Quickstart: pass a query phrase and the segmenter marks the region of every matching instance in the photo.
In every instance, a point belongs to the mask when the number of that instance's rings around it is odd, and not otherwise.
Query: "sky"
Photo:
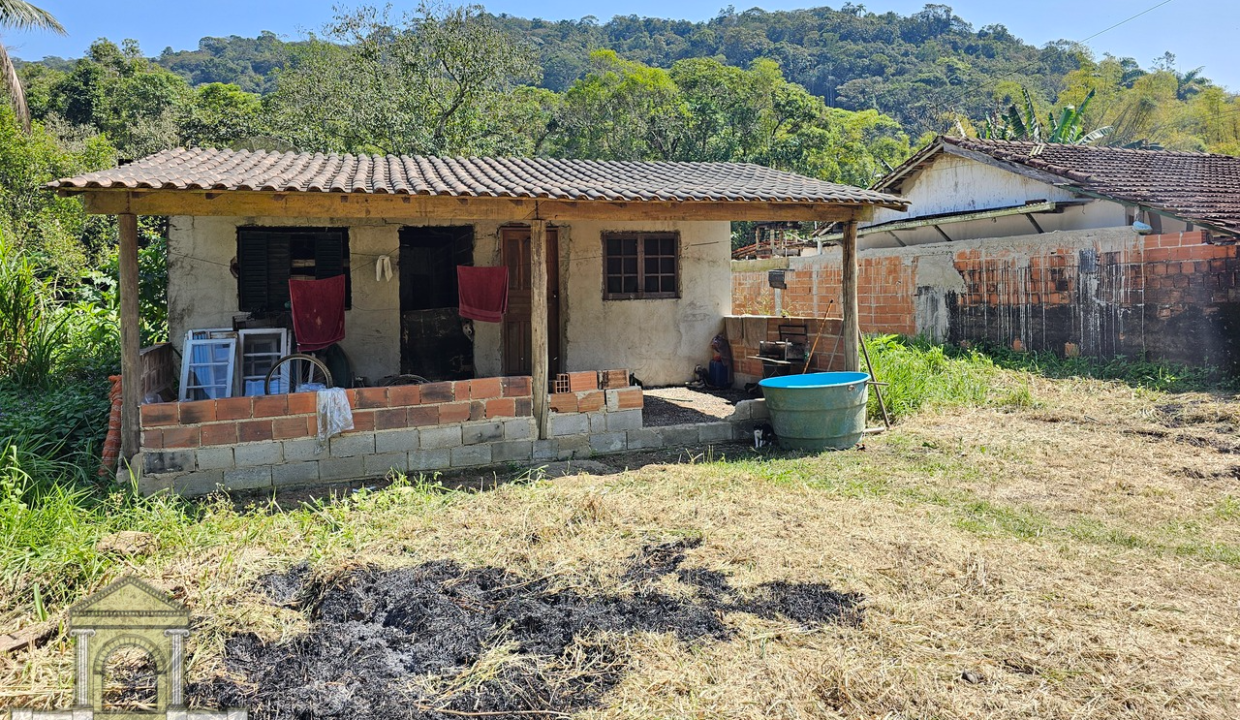
[[[1057,39],[1081,40],[1102,32],[1087,43],[1100,58],[1104,53],[1134,58],[1145,68],[1168,50],[1176,55],[1178,70],[1185,71],[1204,66],[1203,74],[1232,91],[1240,91],[1240,66],[1233,46],[1240,38],[1240,0],[1171,0],[1155,8],[1164,0],[1040,0],[1036,2],[997,2],[993,0],[940,0],[977,29],[989,24],[1001,24],[1025,41],[1038,46]],[[33,0],[58,18],[69,33],[65,38],[38,31],[5,31],[3,41],[12,55],[29,61],[47,56],[80,57],[95,38],[136,39],[147,55],[158,55],[166,46],[177,50],[196,48],[200,37],[236,35],[253,37],[265,29],[291,41],[321,27],[333,14],[333,5],[383,4],[383,0],[143,0]],[[606,4],[566,0],[490,0],[482,3],[490,12],[555,20],[593,15],[604,21],[617,14],[703,20],[716,16],[729,0],[681,0],[675,4],[657,0],[610,0]],[[811,0],[760,0],[756,3],[736,2],[737,12],[756,6],[769,11],[844,4],[842,0],[824,3]],[[926,0],[873,0],[859,3],[872,12],[896,12],[905,15],[921,10]],[[1149,8],[1154,9],[1107,32],[1101,31]],[[415,7],[411,0],[392,0],[397,9]]]

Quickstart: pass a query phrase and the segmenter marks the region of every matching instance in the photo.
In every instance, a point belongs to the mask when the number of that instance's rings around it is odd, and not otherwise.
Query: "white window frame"
[[[278,353],[271,358],[272,365],[281,358],[289,354],[289,334],[287,329],[281,328],[247,328],[239,331],[240,338],[239,343],[240,360],[239,395],[261,395],[265,393],[265,389],[260,386],[256,392],[251,393],[247,386],[247,382],[254,382],[263,383],[266,378],[266,373],[259,375],[245,375],[246,361],[247,354],[258,354],[256,353],[247,353],[247,340],[254,337],[275,336],[279,338],[279,346]],[[279,377],[279,384],[275,394],[282,394],[287,393],[289,385],[289,365],[285,364],[282,368]],[[260,353],[265,356],[269,353]]]
[[[179,398],[182,401],[225,398],[233,396],[238,339],[234,336],[225,338],[202,338],[188,339],[184,345]],[[189,382],[191,375],[198,377],[192,370],[196,367],[212,367],[224,365],[226,369],[227,385],[194,385],[191,389]],[[227,348],[227,360],[222,362],[194,362],[194,350],[199,347],[211,347],[214,346],[223,346]],[[202,390],[206,398],[191,397],[191,390]],[[213,396],[209,394],[206,389],[219,389],[220,394]]]

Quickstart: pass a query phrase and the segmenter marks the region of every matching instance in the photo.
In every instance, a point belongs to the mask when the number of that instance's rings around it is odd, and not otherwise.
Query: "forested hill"
[[[976,118],[992,112],[1018,81],[1051,102],[1065,75],[1080,66],[1074,45],[1059,42],[1040,49],[1020,41],[1000,25],[975,29],[944,5],[931,5],[911,16],[872,13],[848,3],[841,9],[821,8],[774,12],[755,9],[738,13],[728,10],[706,22],[618,16],[604,23],[592,17],[554,22],[499,15],[493,19],[520,42],[532,44],[542,69],[541,86],[560,92],[589,71],[591,50],[612,49],[622,58],[665,69],[681,58],[708,57],[743,68],[759,57],[778,61],[786,77],[826,100],[827,105],[852,110],[875,108],[896,118],[914,135],[929,130],[943,130],[942,117],[953,112]],[[204,38],[196,51],[164,51],[155,61],[197,85],[215,82],[235,84],[250,92],[266,93],[275,89],[274,71],[288,63],[297,46],[267,32],[257,38]],[[1128,70],[1139,73],[1136,63],[1127,62]]]

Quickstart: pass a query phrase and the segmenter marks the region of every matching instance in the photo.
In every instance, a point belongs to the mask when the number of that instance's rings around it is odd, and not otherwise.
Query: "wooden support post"
[[[843,319],[844,371],[855,372],[860,369],[859,352],[860,326],[859,321],[857,245],[857,220],[851,220],[845,223],[842,241],[842,281],[841,296]]]
[[[142,399],[142,374],[140,352],[140,335],[138,249],[137,216],[132,214],[122,214],[118,216],[119,234],[119,283],[122,389],[121,432],[123,459],[130,460],[140,449],[140,406]]]
[[[548,292],[546,220],[532,220],[531,225],[531,239],[530,243],[531,261],[530,287],[531,291],[531,351],[533,410],[540,439],[549,439],[549,384]]]

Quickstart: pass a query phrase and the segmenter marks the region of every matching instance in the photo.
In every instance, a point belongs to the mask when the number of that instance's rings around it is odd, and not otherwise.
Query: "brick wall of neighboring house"
[[[1240,245],[1214,243],[1202,232],[1140,236],[1123,227],[864,251],[859,258],[860,326],[865,333],[922,334],[951,343],[984,341],[1063,353],[1067,347],[1097,357],[1123,356],[1226,366],[1240,364]],[[839,317],[840,255],[836,247],[819,256],[789,259],[786,275],[787,289],[777,294],[769,287],[766,270],[746,270],[744,263],[733,263],[733,313],[786,314],[814,317]]]

